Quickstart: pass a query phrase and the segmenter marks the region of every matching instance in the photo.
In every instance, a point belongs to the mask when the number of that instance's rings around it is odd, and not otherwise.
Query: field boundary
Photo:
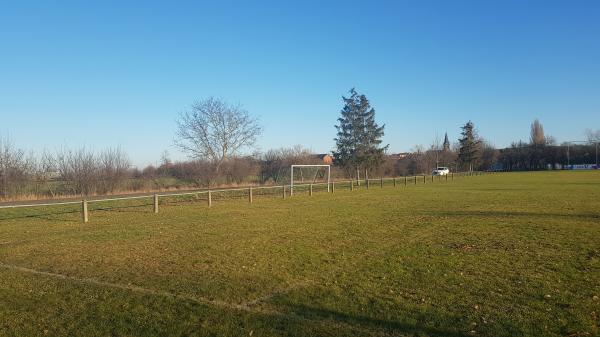
[[[399,177],[355,180],[339,180],[330,182],[306,183],[270,186],[252,186],[232,188],[209,189],[181,192],[154,193],[127,197],[118,197],[96,198],[88,200],[84,198],[76,201],[36,203],[32,202],[22,204],[0,205],[0,211],[9,209],[35,208],[80,205],[80,210],[66,213],[75,213],[80,212],[83,223],[89,222],[89,204],[95,204],[120,201],[145,199],[152,202],[141,206],[153,206],[154,213],[158,213],[161,199],[180,197],[198,197],[203,196],[207,206],[211,208],[214,197],[225,196],[229,194],[238,193],[233,197],[239,199],[243,198],[252,203],[255,196],[274,196],[278,195],[283,198],[290,197],[295,193],[302,191],[312,196],[316,189],[325,186],[328,193],[335,193],[337,189],[345,188],[351,190],[363,188],[367,189],[378,186],[382,188],[393,183],[393,187],[432,183],[436,181],[452,181],[457,177],[477,176],[496,172],[487,172],[476,171],[472,172],[451,173],[447,175],[419,175]],[[100,208],[95,210],[106,210],[114,208]]]

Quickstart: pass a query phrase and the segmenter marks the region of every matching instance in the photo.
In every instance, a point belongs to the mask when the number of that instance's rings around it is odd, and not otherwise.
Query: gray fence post
[[[312,196],[313,194],[313,184],[310,184],[309,187],[309,196]]]
[[[154,203],[153,201],[154,207],[154,213],[159,213],[159,199],[158,194],[154,194]]]
[[[335,193],[335,182],[334,180],[331,184],[331,190],[332,194]]]
[[[82,202],[82,219],[84,223],[87,223],[89,221],[88,214],[88,205],[87,200],[84,199]]]
[[[249,191],[249,203],[252,203],[253,201],[253,191],[251,187],[250,186],[248,193]]]
[[[212,193],[209,189],[208,192],[208,197],[207,204],[208,202],[208,207],[211,207],[212,205]]]
[[[282,195],[283,199],[287,198],[286,197],[286,189],[284,184],[282,187],[283,194]]]

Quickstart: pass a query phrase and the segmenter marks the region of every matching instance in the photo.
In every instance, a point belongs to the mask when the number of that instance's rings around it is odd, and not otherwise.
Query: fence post
[[[309,187],[309,196],[312,196],[313,194],[313,184],[310,184]]]
[[[407,178],[405,175],[404,184],[406,187],[407,185]]]
[[[452,171],[451,175],[451,179],[453,182],[454,178],[454,174]]]
[[[393,178],[393,186],[396,187],[396,178]]]
[[[158,194],[154,194],[154,213],[159,213],[159,198]]]
[[[251,187],[249,189],[249,203],[252,203],[253,201],[253,191]]]
[[[369,181],[370,180],[366,179],[366,188],[369,189],[370,185]]]
[[[431,176],[431,181],[434,182],[434,175]]]
[[[383,188],[383,185],[384,181],[382,176],[380,179],[380,187]]]
[[[283,199],[287,198],[286,197],[286,189],[284,184],[282,187],[283,194],[282,195]]]
[[[332,194],[335,193],[335,182],[334,180],[331,184],[331,192]]]
[[[447,182],[448,178],[448,174],[445,175],[445,179]]]
[[[426,176],[424,173],[423,180],[424,185],[426,182]]]
[[[88,205],[87,200],[84,199],[82,202],[82,219],[84,223],[87,223],[89,221],[88,214]]]
[[[208,191],[208,195],[207,193],[208,199],[207,198],[208,207],[210,207],[212,206],[212,193],[209,189]]]
[[[354,189],[354,183],[352,179],[350,181],[350,190],[353,191]]]
[[[417,182],[417,176],[414,176],[414,183],[416,186]]]

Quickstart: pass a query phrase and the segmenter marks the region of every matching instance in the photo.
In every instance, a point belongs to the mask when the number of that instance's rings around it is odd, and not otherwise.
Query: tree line
[[[428,150],[419,145],[408,155],[404,158],[396,159],[385,155],[390,144],[383,145],[383,140],[385,124],[380,126],[375,119],[375,109],[371,107],[370,102],[364,94],[360,94],[354,89],[350,89],[350,97],[342,97],[344,104],[337,125],[336,149],[333,151],[334,163],[345,171],[347,176],[352,176],[359,180],[363,171],[363,177],[368,179],[370,173],[379,175],[426,174],[441,163],[447,166],[454,166],[454,169],[464,169],[470,171],[484,167],[490,167],[497,158],[498,153],[491,144],[482,139],[477,133],[473,122],[469,121],[464,124],[461,129],[461,137],[453,150],[447,144],[441,149],[439,142],[434,143]]]
[[[285,183],[289,176],[289,169],[291,164],[323,164],[322,160],[302,146],[274,149],[261,153],[256,150],[256,143],[263,130],[258,120],[240,105],[232,105],[221,99],[212,97],[195,102],[178,117],[175,145],[190,157],[187,161],[173,162],[164,154],[159,165],[151,165],[141,169],[132,167],[128,155],[119,148],[110,148],[95,152],[85,148],[60,150],[53,153],[45,151],[36,157],[16,147],[7,139],[0,138],[0,198],[104,194],[132,191],[143,191],[224,185]],[[384,144],[385,125],[376,121],[375,110],[365,95],[352,88],[348,97],[342,96],[342,107],[336,126],[335,147],[332,152],[334,168],[332,172],[334,177],[365,179],[369,177],[428,174],[437,166],[448,166],[454,171],[499,169],[512,170],[535,170],[553,168],[570,163],[593,163],[597,143],[600,138],[600,131],[587,130],[588,142],[583,144],[557,144],[554,138],[545,134],[543,126],[537,119],[532,123],[529,142],[519,141],[504,149],[496,149],[493,144],[479,135],[473,122],[468,120],[461,128],[461,137],[452,145],[446,137],[443,144],[437,139],[428,147],[417,145],[410,152],[401,156],[387,154],[390,144]]]
[[[293,147],[268,150],[264,153],[247,156],[233,156],[218,164],[202,159],[194,159],[174,162],[164,155],[159,165],[149,165],[140,169],[131,165],[128,155],[119,148],[109,148],[97,152],[83,147],[76,149],[62,149],[54,153],[46,151],[36,157],[3,138],[0,142],[0,200],[8,200],[36,198],[47,198],[88,195],[99,195],[160,190],[170,190],[253,184],[271,184],[286,183],[289,178],[289,166],[296,163],[319,163],[321,160],[304,147],[298,145]]]
[[[62,149],[53,154],[45,150],[40,156],[29,155],[23,150],[16,147],[7,138],[0,138],[0,198],[7,198],[19,196],[44,196],[104,194],[111,193],[119,190],[131,174],[130,162],[126,153],[119,148],[109,148],[97,153],[85,148],[75,149]]]

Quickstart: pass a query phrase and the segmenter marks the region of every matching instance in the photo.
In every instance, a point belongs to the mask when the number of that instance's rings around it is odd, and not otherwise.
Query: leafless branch
[[[240,106],[233,106],[220,99],[211,97],[194,103],[189,110],[182,113],[177,121],[177,129],[175,145],[192,157],[198,159],[207,160],[215,164],[217,173],[222,163],[235,156],[244,148],[250,148],[254,146],[258,136],[262,133],[262,129],[256,119]]]

